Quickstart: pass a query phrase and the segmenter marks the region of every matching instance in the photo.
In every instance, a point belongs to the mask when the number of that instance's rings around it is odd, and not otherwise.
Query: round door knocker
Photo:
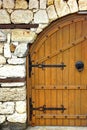
[[[84,67],[84,63],[81,61],[77,61],[75,65],[76,69],[80,72],[83,71]]]

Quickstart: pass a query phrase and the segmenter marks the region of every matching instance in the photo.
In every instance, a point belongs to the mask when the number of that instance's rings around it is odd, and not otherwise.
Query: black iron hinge
[[[31,57],[29,53],[29,77],[31,77],[32,68],[35,67],[44,69],[42,68],[52,68],[50,67],[55,68],[56,67],[57,68],[61,68],[63,70],[65,66],[66,68],[66,66],[63,62],[60,64],[32,64]]]

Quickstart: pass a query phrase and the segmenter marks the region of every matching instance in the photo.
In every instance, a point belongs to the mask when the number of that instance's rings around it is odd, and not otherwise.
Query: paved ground
[[[25,130],[87,130],[87,127],[53,127],[47,126],[49,127],[43,126],[41,127],[37,126],[35,127],[29,127]]]

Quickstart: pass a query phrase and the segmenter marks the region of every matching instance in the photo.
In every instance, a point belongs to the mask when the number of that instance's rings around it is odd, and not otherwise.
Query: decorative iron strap
[[[41,68],[42,68],[42,69],[47,67],[48,68],[54,67],[58,68],[62,68],[63,71],[64,67],[66,67],[66,66],[63,62],[60,64],[32,64],[31,58],[29,54],[29,77],[31,77],[32,68],[34,67]]]
[[[51,111],[56,110],[58,110],[62,112],[60,113],[65,113],[63,112],[67,109],[63,106],[65,105],[61,105],[61,107],[46,107],[46,105],[44,105],[40,107],[34,108],[32,102],[32,98],[29,99],[29,103],[30,109],[29,107],[30,111],[30,122],[32,119],[33,111],[38,110],[36,111],[41,111],[45,113],[46,111],[53,110]]]

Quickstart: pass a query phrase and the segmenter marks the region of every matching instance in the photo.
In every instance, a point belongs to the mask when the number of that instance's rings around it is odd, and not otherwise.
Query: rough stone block
[[[49,20],[47,15],[46,10],[39,10],[39,11],[35,13],[34,18],[34,23],[49,23]]]
[[[15,101],[26,100],[26,91],[25,86],[21,88],[0,88],[0,101]]]
[[[20,57],[25,57],[27,55],[28,49],[28,45],[24,43],[20,44],[16,47],[14,54],[15,56]]]
[[[25,84],[25,82],[17,82],[19,83],[15,82],[17,83],[13,82],[15,83],[1,83],[1,87],[5,87],[9,88],[7,87],[11,88],[16,87],[14,88],[19,87],[26,85]]]
[[[0,54],[2,54],[4,50],[4,44],[2,43],[0,43]]]
[[[14,23],[26,23],[26,24],[31,22],[33,18],[33,12],[29,10],[14,10],[16,11],[12,12],[11,17],[11,21]]]
[[[46,0],[40,0],[40,9],[46,9]]]
[[[77,12],[78,10],[78,6],[76,0],[69,0],[68,3],[68,4],[70,8],[71,13]]]
[[[0,12],[0,24],[4,24],[3,23],[5,24],[8,23],[12,23],[10,21],[10,17],[6,10],[1,9]]]
[[[56,19],[57,19],[57,15],[55,10],[54,5],[50,5],[47,9],[49,20],[52,21]]]
[[[39,0],[29,0],[29,9],[38,9],[39,2],[37,1]]]
[[[33,32],[28,30],[22,29],[24,30],[20,29],[15,29],[13,30],[12,31],[12,41],[26,42],[32,43],[36,38],[36,36],[35,32]]]
[[[26,101],[19,101],[17,102],[16,103],[16,109],[17,113],[21,114],[26,113]],[[20,108],[21,108],[21,109],[20,110]]]
[[[5,103],[0,103],[0,114],[13,114],[14,112],[14,102],[3,102]]]
[[[14,7],[14,0],[3,0],[3,8],[9,8],[13,9]]]
[[[79,0],[79,10],[87,10],[87,0]]]
[[[3,65],[5,66],[1,66],[0,69],[0,77],[4,77],[2,78],[9,77],[25,77],[25,66],[23,65],[14,65],[16,66],[10,65]]]
[[[4,46],[4,57],[8,58],[12,58],[11,57],[10,45],[7,43],[5,43]]]
[[[65,16],[66,15],[70,13],[70,11],[69,7],[66,2],[65,2],[62,0],[55,0],[55,4],[54,2],[56,10],[59,17]]]
[[[0,115],[0,124],[1,124],[5,121],[6,117],[4,115]]]
[[[4,56],[0,55],[0,65],[7,63],[6,62],[6,60]]]
[[[6,41],[6,36],[1,30],[0,33],[0,41]]]
[[[27,119],[26,113],[21,114],[15,113],[13,115],[9,115],[9,117],[7,114],[7,119],[9,122],[13,122],[16,123],[14,122],[25,123],[26,121],[26,117]]]
[[[8,64],[16,65],[19,64],[25,64],[26,62],[26,58],[12,58],[7,60]]]
[[[25,0],[16,0],[15,7],[17,9],[27,9],[28,7],[28,2]]]

